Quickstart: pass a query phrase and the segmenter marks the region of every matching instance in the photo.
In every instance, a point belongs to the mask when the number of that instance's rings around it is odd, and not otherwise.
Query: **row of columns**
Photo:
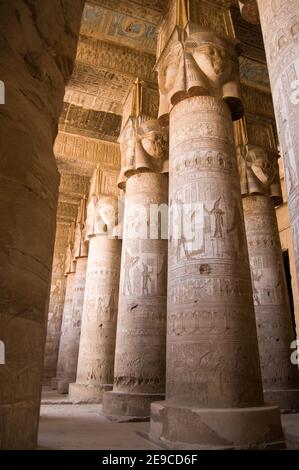
[[[118,187],[126,192],[122,247],[115,231],[116,200],[102,195],[99,189],[99,167],[93,176],[88,204],[86,238],[90,240],[79,356],[76,382],[70,385],[70,398],[76,402],[103,402],[104,412],[111,417],[151,417],[150,438],[171,446],[178,445],[220,448],[284,444],[278,405],[284,410],[299,409],[298,369],[290,361],[290,345],[294,337],[291,320],[275,208],[281,197],[275,152],[251,140],[247,132],[249,124],[244,117],[234,34],[228,10],[209,1],[175,1],[160,28],[157,66],[160,96],[159,122],[145,107],[155,91],[137,81],[126,102],[120,139],[122,166]],[[169,243],[163,235],[163,220],[161,206],[169,201]],[[160,217],[156,222],[156,239],[152,238],[152,206],[160,206]],[[169,170],[167,145],[169,134]]]

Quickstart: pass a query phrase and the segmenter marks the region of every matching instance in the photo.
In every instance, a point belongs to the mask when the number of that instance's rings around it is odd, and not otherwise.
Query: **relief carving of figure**
[[[127,250],[125,254],[125,259],[124,268],[125,266],[124,274],[123,295],[126,295],[127,290],[129,294],[129,295],[133,295],[132,285],[131,280],[131,271],[134,265],[139,261],[139,257],[138,256],[134,257],[129,254]]]
[[[152,280],[153,268],[150,272],[149,270],[149,266],[142,263],[143,268],[142,275],[142,294],[148,296],[150,295],[149,283],[150,284]]]
[[[223,229],[224,219],[223,217],[225,213],[220,207],[221,196],[219,199],[215,201],[213,208],[209,212],[209,210],[205,208],[205,210],[211,217],[211,214],[214,218],[215,227],[213,237],[216,238],[222,238],[223,236]]]

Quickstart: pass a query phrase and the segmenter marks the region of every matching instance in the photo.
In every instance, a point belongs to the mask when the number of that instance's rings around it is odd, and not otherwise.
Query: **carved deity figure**
[[[223,217],[225,213],[220,207],[220,203],[221,199],[220,197],[214,204],[212,210],[205,209],[206,212],[214,217],[215,226],[213,238],[222,238],[223,236],[223,227],[224,221]]]
[[[120,144],[122,159],[122,167],[119,179],[118,185],[121,189],[125,189],[126,182],[127,178],[139,171],[151,171],[161,173],[168,173],[168,136],[167,129],[161,126],[157,120],[149,120],[141,124],[140,118],[130,118],[122,132],[119,140]]]
[[[131,281],[131,271],[134,265],[139,261],[139,257],[134,257],[129,254],[127,250],[125,254],[124,273],[124,281],[123,294],[126,295],[126,289],[130,295],[133,295],[133,293]]]
[[[142,263],[143,268],[142,275],[142,291],[143,295],[150,295],[149,288],[149,283],[151,283],[152,279],[153,269],[150,273],[149,268],[149,266]]]
[[[268,151],[261,147],[250,145],[237,146],[238,163],[241,183],[241,191],[243,195],[258,194],[263,194],[271,196],[277,203],[281,202],[281,192],[277,155]]]
[[[162,57],[157,66],[160,92],[160,104],[159,117],[163,122],[174,105],[183,99],[194,96],[213,96],[225,99],[230,109],[234,120],[239,119],[243,113],[238,68],[239,67],[234,46],[228,41],[210,32],[201,31],[188,34],[186,40],[169,44],[169,50]]]

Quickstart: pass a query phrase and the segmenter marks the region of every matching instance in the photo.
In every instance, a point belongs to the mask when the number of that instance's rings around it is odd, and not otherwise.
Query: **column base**
[[[57,392],[60,394],[68,394],[69,392],[69,382],[62,380],[58,380],[57,385]]]
[[[282,413],[299,413],[299,389],[278,389],[276,390],[264,390],[264,396],[265,402],[270,403],[268,404],[273,404],[279,407]]]
[[[286,448],[282,428],[279,408],[275,406],[265,406],[250,408],[220,409],[210,409],[190,408],[169,403],[165,401],[151,404],[151,418],[149,438],[156,443],[170,449],[208,449],[216,450],[227,449],[252,449],[275,448]]]
[[[103,399],[103,413],[112,420],[131,421],[137,420],[142,421],[148,421],[150,418],[150,409],[152,402],[159,401],[164,399],[164,394],[127,393],[111,391],[104,394]]]
[[[69,386],[69,398],[72,403],[81,404],[86,403],[84,404],[90,403],[88,404],[97,403],[102,403],[103,395],[106,392],[112,390],[113,386],[112,384],[105,384],[93,385],[85,384],[71,383]]]

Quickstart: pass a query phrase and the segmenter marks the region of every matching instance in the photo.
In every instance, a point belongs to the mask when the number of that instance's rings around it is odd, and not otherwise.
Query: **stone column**
[[[57,222],[54,256],[52,271],[50,298],[48,318],[47,334],[44,363],[43,383],[46,385],[50,385],[52,380],[56,375],[57,362],[58,358],[60,336],[65,296],[66,285],[65,268],[65,261],[68,239],[68,224]]]
[[[165,119],[168,105],[170,124],[169,182],[170,186],[170,238],[169,242],[166,401],[152,404],[150,436],[156,440],[161,440],[170,446],[205,448],[243,448],[270,445],[283,441],[283,437],[278,407],[264,405],[250,273],[232,121],[241,117],[243,111],[239,93],[239,78],[237,60],[235,55],[233,30],[229,29],[231,19],[228,10],[209,1],[195,0],[190,3],[186,20],[181,13],[177,19],[171,40],[167,40],[173,15],[167,16],[161,28],[157,64],[161,94],[161,114]]]
[[[0,105],[1,190],[0,195],[1,228],[0,243],[0,340],[5,343],[6,364],[0,366],[0,449],[31,449],[36,447],[46,329],[55,236],[55,227],[59,177],[52,147],[56,134],[66,84],[72,71],[83,5],[83,0],[68,1],[62,0],[31,2],[23,0],[13,0],[0,3],[0,41],[1,45],[0,76],[5,85],[5,104]]]
[[[68,393],[69,384],[76,379],[77,366],[79,349],[79,345],[81,329],[81,323],[83,308],[86,277],[87,266],[88,246],[85,240],[86,201],[86,197],[83,197],[80,203],[77,218],[74,245],[74,258],[76,261],[76,271],[72,291],[71,317],[67,326],[66,336],[65,341],[66,347],[63,373],[59,379],[57,388],[59,393]]]
[[[104,391],[112,389],[113,379],[116,328],[121,249],[121,241],[116,237],[117,196],[103,194],[104,186],[103,174],[99,167],[95,171],[92,180],[88,205],[86,235],[89,240],[89,251],[83,313],[78,363],[76,383],[69,384],[69,396],[71,401],[85,403],[100,403]],[[110,191],[115,192],[117,187],[117,179],[113,188],[113,174],[110,180],[111,187]]]
[[[280,143],[285,171],[286,184],[288,193],[288,205],[290,214],[297,271],[299,280],[299,157],[299,4],[297,0],[258,0],[257,2],[264,41],[271,84],[273,98]],[[252,22],[253,18],[246,14],[245,19]]]
[[[68,333],[70,326],[72,313],[73,297],[76,267],[76,261],[74,258],[74,249],[75,227],[75,221],[69,225],[68,243],[66,255],[65,273],[66,279],[66,288],[62,319],[62,321],[57,366],[56,377],[51,380],[51,386],[53,389],[57,389],[59,380],[61,380],[65,372],[66,359],[67,345]]]
[[[136,82],[126,104],[120,141],[122,156],[122,168],[118,185],[126,191],[119,305],[116,346],[114,381],[113,391],[104,395],[103,412],[109,416],[142,418],[150,416],[150,405],[153,401],[163,399],[165,391],[165,361],[166,315],[167,256],[168,182],[167,170],[168,157],[167,132],[159,126],[158,120],[146,120],[150,114],[145,96],[151,96],[151,101],[158,103],[158,92]],[[159,223],[158,209],[160,210],[162,223]],[[159,113],[156,105],[155,112]]]
[[[244,118],[236,123],[235,130],[244,214],[251,272],[258,337],[264,393],[264,397],[267,402],[276,404],[284,411],[298,410],[299,404],[299,376],[298,367],[290,362],[290,351],[291,342],[295,339],[292,322],[281,247],[275,209],[275,204],[282,204],[282,199],[278,165],[277,160],[278,156],[275,152],[275,147],[271,149],[257,145],[253,138],[257,135],[250,130],[250,122]],[[247,128],[253,140],[249,142]]]

